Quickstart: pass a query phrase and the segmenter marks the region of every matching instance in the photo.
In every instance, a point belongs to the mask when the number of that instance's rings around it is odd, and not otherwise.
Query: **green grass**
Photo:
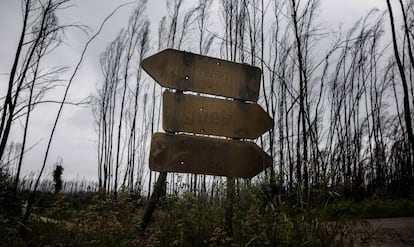
[[[414,202],[406,199],[398,200],[365,200],[359,203],[351,201],[341,200],[332,202],[324,201],[317,202],[313,207],[303,207],[304,204],[291,199],[277,196],[271,199],[259,187],[241,188],[235,196],[233,224],[233,237],[228,237],[224,228],[224,200],[217,199],[210,201],[200,196],[195,196],[188,192],[179,197],[169,196],[163,198],[155,211],[151,223],[144,233],[140,228],[140,222],[146,201],[141,198],[133,198],[125,193],[120,193],[117,201],[110,197],[104,198],[98,194],[80,195],[40,195],[33,213],[59,221],[59,223],[46,223],[33,218],[27,226],[29,230],[25,239],[21,239],[19,232],[21,220],[19,216],[8,217],[5,213],[0,215],[0,234],[7,237],[0,242],[0,246],[293,246],[357,246],[370,238],[369,229],[355,228],[356,220],[362,218],[395,217],[414,216]]]
[[[346,201],[340,201],[328,204],[325,210],[327,215],[330,219],[337,219],[338,217],[349,218],[360,218],[364,219],[377,218],[400,217],[414,217],[414,201],[405,199],[396,200],[376,199],[366,199],[360,202]]]

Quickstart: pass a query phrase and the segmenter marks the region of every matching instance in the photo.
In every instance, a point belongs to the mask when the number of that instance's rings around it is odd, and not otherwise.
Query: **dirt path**
[[[365,220],[372,228],[375,233],[372,240],[368,246],[374,246],[389,247],[394,246],[398,247],[401,246],[414,247],[414,217],[407,217],[403,218],[391,218],[371,219]]]
[[[70,222],[62,221],[57,220],[46,217],[33,213],[30,214],[30,219],[32,219],[40,221],[44,223],[59,224],[64,224],[65,226],[70,228],[75,226],[75,224]],[[27,209],[27,204],[23,204],[22,207],[22,215],[23,217]]]

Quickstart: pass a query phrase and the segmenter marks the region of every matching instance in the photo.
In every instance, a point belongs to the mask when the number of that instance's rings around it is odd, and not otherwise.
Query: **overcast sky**
[[[46,171],[43,176],[50,176],[55,161],[59,157],[63,158],[64,178],[68,179],[76,177],[97,180],[97,164],[96,143],[97,137],[94,130],[92,113],[90,107],[65,106],[64,110],[55,135]],[[100,36],[96,39],[86,54],[86,58],[79,72],[69,93],[69,101],[77,101],[84,98],[93,93],[101,77],[99,66],[99,55],[110,41],[114,39],[119,30],[126,25],[132,6],[131,5],[122,9],[108,22]],[[0,97],[4,96],[7,81],[21,26],[21,4],[19,0],[0,0]],[[326,28],[337,29],[339,25],[347,27],[367,13],[371,8],[385,9],[385,0],[321,0],[321,9],[319,22],[323,23]],[[24,162],[23,173],[27,174],[31,171],[37,172],[40,168],[50,130],[56,114],[57,107],[53,105],[44,105],[36,108],[32,116],[27,147],[34,147],[26,154]],[[60,12],[59,18],[62,23],[71,23],[75,21],[89,26],[95,32],[104,18],[117,6],[128,1],[120,0],[78,0],[74,2],[76,6]],[[87,38],[80,30],[68,30],[66,44],[46,60],[48,65],[68,65],[73,67],[76,63]],[[148,0],[148,15],[151,21],[151,29],[154,34],[161,17],[166,14],[166,0]],[[62,93],[58,90],[54,95],[50,95],[49,98],[61,99]],[[19,136],[19,129],[13,132],[13,137]],[[216,10],[219,0],[215,0],[214,6]],[[186,4],[191,4],[196,1],[187,0]]]

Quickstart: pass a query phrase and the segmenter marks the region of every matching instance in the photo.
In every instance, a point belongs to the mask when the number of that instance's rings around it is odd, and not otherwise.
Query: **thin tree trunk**
[[[392,32],[393,46],[394,54],[399,72],[401,77],[401,81],[403,88],[403,95],[404,117],[408,139],[409,140],[412,152],[414,155],[414,136],[412,126],[411,118],[411,114],[409,100],[408,86],[403,65],[399,55],[397,41],[394,18],[391,5],[390,0],[386,0],[387,4],[390,21],[391,28]],[[412,167],[407,168],[412,172]]]
[[[167,172],[160,172],[158,179],[154,187],[154,190],[150,197],[149,201],[142,218],[141,221],[141,227],[144,232],[149,223],[156,206],[160,198],[165,192],[163,191],[165,187],[165,184],[167,176]]]

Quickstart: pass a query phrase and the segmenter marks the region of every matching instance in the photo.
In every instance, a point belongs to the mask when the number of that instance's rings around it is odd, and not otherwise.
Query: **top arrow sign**
[[[167,49],[158,53],[143,60],[141,64],[142,68],[150,75],[161,85],[165,87],[186,91],[192,91],[223,96],[243,100],[252,101],[256,102],[258,98],[261,76],[261,71],[259,68],[243,64],[236,63],[186,52],[171,49]]]

